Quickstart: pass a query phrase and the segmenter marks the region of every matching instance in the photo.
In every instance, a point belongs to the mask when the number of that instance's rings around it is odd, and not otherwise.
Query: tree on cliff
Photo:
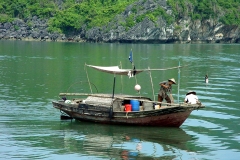
[[[73,30],[79,30],[82,26],[86,26],[89,28],[105,25],[114,19],[117,14],[119,14],[125,10],[127,6],[132,5],[133,6],[130,12],[133,13],[126,18],[126,23],[121,23],[127,27],[131,27],[135,24],[141,22],[146,16],[153,21],[160,15],[170,24],[183,17],[190,16],[194,20],[198,19],[202,20],[211,18],[228,25],[240,25],[240,0],[177,0],[167,0],[167,4],[172,8],[173,14],[166,13],[166,9],[159,7],[153,11],[149,7],[149,11],[141,13],[143,6],[134,6],[133,4],[139,0],[57,0],[0,0],[0,22],[4,22],[11,21],[15,18],[24,19],[35,16],[49,20],[49,31],[67,32]],[[146,1],[148,0],[141,0]]]
[[[0,39],[3,38],[7,39],[13,37],[16,39],[21,39],[27,37],[43,40],[57,40],[74,39],[78,41],[126,42],[147,41],[151,42],[198,41],[214,41],[218,42],[221,40],[231,42],[240,42],[239,32],[240,20],[240,0],[150,0],[0,0]]]

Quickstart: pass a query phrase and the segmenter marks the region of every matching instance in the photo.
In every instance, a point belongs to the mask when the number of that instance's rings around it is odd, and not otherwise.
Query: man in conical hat
[[[165,99],[168,102],[166,103],[170,103],[173,102],[172,91],[172,84],[176,84],[175,80],[173,77],[172,79],[168,79],[168,81],[160,82],[159,85],[161,86],[159,92],[158,97],[158,101],[161,102]]]

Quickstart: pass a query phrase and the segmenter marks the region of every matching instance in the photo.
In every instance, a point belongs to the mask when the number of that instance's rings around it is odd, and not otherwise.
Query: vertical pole
[[[178,104],[179,102],[179,97],[180,83],[180,62],[179,60],[178,73]]]
[[[113,89],[112,100],[114,97],[115,87],[116,75],[114,73],[114,78]]]
[[[131,48],[132,58],[132,68],[134,73],[134,67],[135,67],[133,59],[133,52]],[[135,80],[135,84],[138,84],[137,79],[137,75],[134,75]],[[140,94],[140,90],[138,93]]]
[[[132,65],[134,65],[133,62],[133,53],[132,48],[130,53],[131,55],[131,61]]]
[[[121,92],[123,95],[123,76],[121,74]],[[120,60],[120,67],[122,70],[122,64]]]
[[[154,89],[152,79],[150,67],[148,67],[148,69],[150,77],[152,88],[153,96],[155,102]]]
[[[133,56],[133,52],[131,48],[132,58],[132,68],[133,70],[135,66],[134,65]],[[136,75],[134,75],[136,85],[137,83],[138,85]]]
[[[113,116],[113,101],[114,97],[115,87],[116,76],[114,73],[114,78],[113,89],[112,100],[112,104],[110,108],[109,115],[110,120]]]

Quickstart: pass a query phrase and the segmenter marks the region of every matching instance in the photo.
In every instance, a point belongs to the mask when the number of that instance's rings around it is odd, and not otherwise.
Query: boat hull
[[[143,111],[134,111],[130,112],[118,111],[113,111],[110,109],[104,109],[106,110],[99,108],[97,111],[98,106],[94,106],[88,105],[83,107],[79,105],[66,104],[61,102],[53,102],[53,106],[67,114],[68,116],[81,121],[98,122],[96,123],[115,124],[133,125],[146,126],[150,126],[173,127],[180,127],[190,114],[196,108],[192,107],[175,106],[173,107],[170,106],[165,108],[155,110]]]
[[[112,124],[136,125],[143,126],[151,126],[170,127],[180,127],[188,117],[192,111],[184,111],[186,112],[173,113],[165,115],[158,115],[149,117],[145,117],[127,118],[123,118],[125,117],[119,118],[114,118],[116,117],[110,118],[105,118],[85,115],[72,112],[64,112],[66,113],[71,117],[78,120],[82,121],[99,122],[99,123]]]

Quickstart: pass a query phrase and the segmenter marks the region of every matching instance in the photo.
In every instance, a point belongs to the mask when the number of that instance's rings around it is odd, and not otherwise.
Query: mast
[[[178,104],[179,102],[179,96],[180,82],[180,62],[179,60],[178,73]]]
[[[114,74],[114,78],[113,87],[112,100],[114,97],[115,87],[116,75],[117,74]]]

